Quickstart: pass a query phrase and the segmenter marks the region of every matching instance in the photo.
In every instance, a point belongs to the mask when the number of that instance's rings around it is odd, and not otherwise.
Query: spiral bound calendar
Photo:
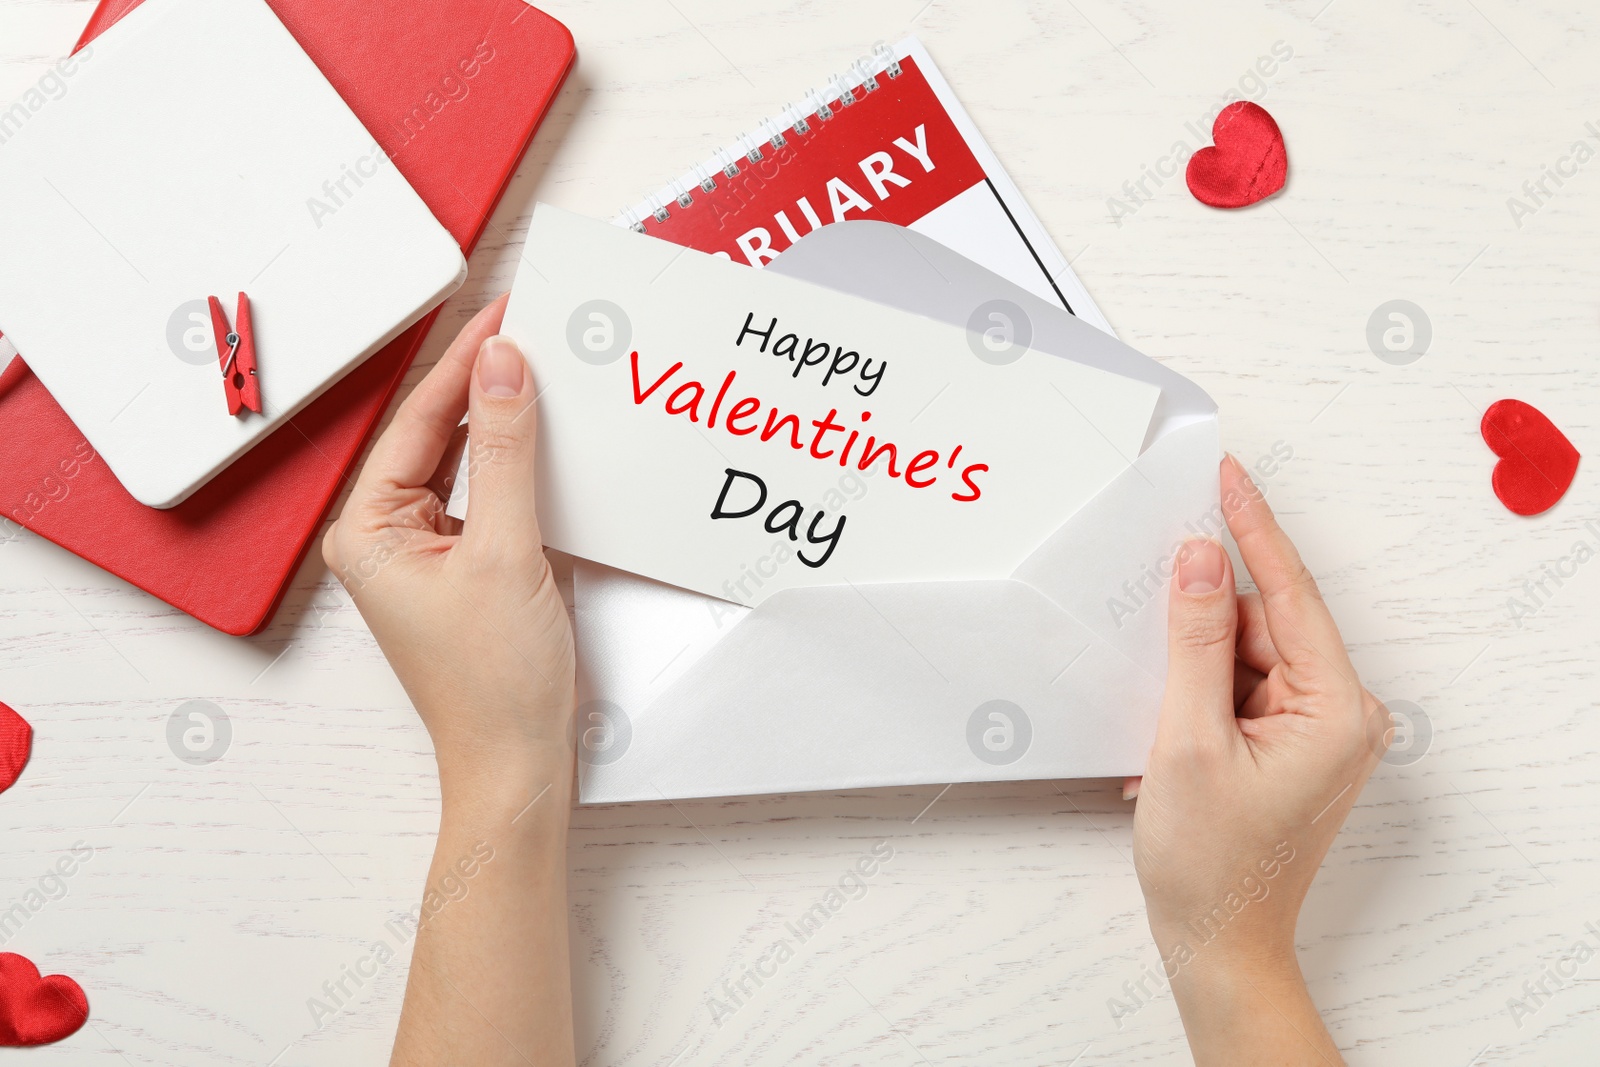
[[[916,37],[908,37],[892,48],[879,44],[871,56],[804,97],[626,211],[615,221],[652,236],[757,267],[765,266],[806,233],[840,220],[876,220],[900,225],[923,234],[1111,334],[1112,330]]]

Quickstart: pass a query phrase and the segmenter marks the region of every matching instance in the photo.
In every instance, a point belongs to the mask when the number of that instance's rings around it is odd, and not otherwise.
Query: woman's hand
[[[1184,546],[1171,594],[1168,680],[1155,745],[1138,794],[1133,851],[1151,925],[1198,1064],[1339,1063],[1339,1054],[1309,999],[1295,957],[1294,934],[1301,903],[1334,837],[1381,754],[1388,733],[1381,706],[1361,685],[1317,586],[1259,492],[1237,461],[1230,457],[1222,465],[1223,504],[1229,527],[1260,593],[1238,596],[1229,557],[1216,542],[1196,541]]]
[[[323,543],[325,559],[345,585],[433,737],[440,773],[443,814],[434,858],[421,899],[411,969],[392,1064],[405,1066],[567,1064],[574,1063],[567,918],[565,857],[573,763],[574,655],[568,618],[542,550],[534,499],[536,392],[528,366],[512,341],[497,336],[506,306],[504,297],[477,315],[413,392],[374,447],[349,501]],[[450,452],[462,415],[470,411],[470,496],[464,528],[444,516],[444,489],[456,467]]]
[[[457,784],[483,785],[484,776],[526,776],[531,765],[553,757],[571,763],[574,656],[568,617],[543,553],[534,500],[535,392],[527,365],[512,341],[496,336],[507,304],[503,297],[476,316],[405,402],[373,449],[349,501],[324,540],[324,558],[347,588],[433,738],[447,800]],[[444,486],[456,471],[449,447],[469,407],[471,492],[468,517],[461,533],[444,513]]]

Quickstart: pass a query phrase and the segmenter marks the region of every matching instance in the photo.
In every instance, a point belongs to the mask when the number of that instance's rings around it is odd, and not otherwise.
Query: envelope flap
[[[1011,301],[1030,319],[1033,348],[1158,385],[1163,390],[1141,455],[1109,486],[1061,525],[1012,575],[1035,587],[1094,634],[1157,679],[1165,677],[1165,610],[1145,608],[1163,598],[1176,548],[1190,537],[1216,536],[1223,526],[1217,501],[1220,448],[1215,402],[1191,380],[922,235],[883,223],[859,221],[835,224],[809,235],[768,267],[814,283],[842,288],[929,317],[966,326],[973,309],[1000,299]]]
[[[1063,309],[1045,301],[931,239],[908,229],[880,222],[852,221],[826,226],[806,236],[765,269],[871,299],[890,306],[964,328],[984,328],[996,302],[1009,302],[1023,313],[1033,349],[1158,386],[1162,391],[1144,446],[1184,424],[1215,415],[1217,405],[1198,385]]]

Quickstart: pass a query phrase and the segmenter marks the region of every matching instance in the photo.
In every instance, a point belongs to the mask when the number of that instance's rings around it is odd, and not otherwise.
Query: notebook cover
[[[437,315],[437,310],[366,362],[184,503],[166,511],[144,507],[128,495],[19,357],[0,376],[0,517],[14,521],[222,631],[242,636],[266,626],[368,437],[380,419]],[[267,0],[280,18],[469,256],[536,128],[547,112],[576,56],[567,28],[519,0],[386,0]],[[78,44],[81,50],[142,0],[102,0]]]

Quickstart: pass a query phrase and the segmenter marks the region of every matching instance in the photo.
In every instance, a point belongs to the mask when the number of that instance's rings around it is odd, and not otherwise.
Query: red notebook
[[[358,456],[434,322],[436,311],[371,358],[180,506],[169,510],[148,509],[128,495],[20,358],[0,373],[0,537],[7,520],[20,524],[220,630],[242,636],[266,626]],[[268,0],[269,4],[439,219],[470,255],[535,130],[548,110],[575,58],[572,36],[559,22],[517,0]],[[78,45],[81,50],[142,0],[101,0]]]

